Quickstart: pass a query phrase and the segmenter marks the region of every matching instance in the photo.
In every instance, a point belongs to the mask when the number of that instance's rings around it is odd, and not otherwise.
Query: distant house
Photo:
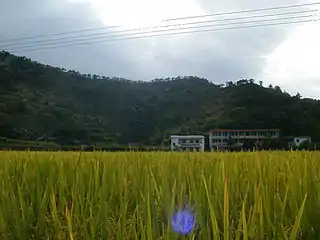
[[[245,142],[249,141],[258,144],[265,139],[274,139],[280,137],[280,129],[236,129],[238,130],[230,129],[216,129],[209,132],[209,146],[211,151],[216,149],[220,149],[226,147],[230,145],[242,147]]]
[[[174,151],[198,151],[200,152],[204,151],[205,140],[205,137],[201,135],[175,135],[171,136],[171,150]]]
[[[307,136],[299,136],[295,137],[290,137],[291,141],[289,143],[289,147],[299,147],[303,144],[307,142],[307,143],[311,143],[311,137]]]

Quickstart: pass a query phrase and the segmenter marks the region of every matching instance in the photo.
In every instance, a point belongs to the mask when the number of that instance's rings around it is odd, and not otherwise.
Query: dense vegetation
[[[202,133],[215,128],[281,128],[283,135],[310,135],[314,141],[319,141],[320,135],[320,101],[300,98],[299,94],[292,96],[282,91],[278,86],[265,88],[262,84],[246,79],[219,85],[202,78],[192,77],[179,77],[163,79],[158,79],[148,82],[139,82],[116,78],[111,78],[94,75],[84,75],[77,72],[39,64],[23,57],[17,57],[5,52],[0,52],[0,145],[9,139],[26,142],[26,141],[51,142],[62,145],[126,145],[130,143],[146,145],[162,145],[170,134],[190,134]]]
[[[287,239],[292,240],[299,239],[320,240],[319,216],[320,208],[319,202],[320,192],[319,152],[288,152],[230,153],[101,153],[2,152],[0,164],[0,239],[18,239],[22,240],[43,239],[140,239],[181,239],[171,229],[171,219],[174,211],[186,208],[196,214],[197,226],[187,239],[245,239]]]

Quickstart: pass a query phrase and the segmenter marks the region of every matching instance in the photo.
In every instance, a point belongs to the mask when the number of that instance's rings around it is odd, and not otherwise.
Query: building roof
[[[215,129],[208,132],[273,132],[277,131],[275,132],[280,132],[280,129]]]
[[[188,139],[195,139],[193,138],[197,139],[202,138],[206,138],[202,135],[172,135],[169,137],[173,138]]]

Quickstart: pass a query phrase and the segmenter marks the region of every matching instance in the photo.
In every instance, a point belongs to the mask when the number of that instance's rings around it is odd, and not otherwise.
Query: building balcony
[[[263,135],[238,135],[240,136],[235,135],[233,136],[210,136],[211,139],[230,139],[228,138],[237,139],[256,139],[273,138],[277,138],[280,136],[278,135],[269,136]]]
[[[202,144],[198,143],[180,143],[176,145],[176,147],[180,147],[191,148],[198,148],[202,146]]]

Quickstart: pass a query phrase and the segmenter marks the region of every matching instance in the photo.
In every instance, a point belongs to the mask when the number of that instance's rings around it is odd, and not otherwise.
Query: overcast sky
[[[4,47],[8,50],[18,55],[23,55],[46,64],[77,70],[83,73],[94,73],[107,76],[116,76],[136,80],[149,80],[159,77],[165,77],[190,75],[205,77],[209,80],[218,83],[245,78],[254,78],[257,82],[262,80],[265,86],[271,84],[280,86],[285,90],[292,94],[299,92],[305,97],[320,98],[320,69],[319,65],[320,51],[320,22],[241,29],[159,37],[74,46],[59,48],[55,47],[36,51],[23,51],[35,47],[41,48],[48,47],[32,42],[40,39],[26,39],[21,43],[30,45],[12,45],[18,42],[0,42],[0,48]],[[133,28],[148,23],[156,24],[161,20],[173,18],[250,9],[275,7],[309,2],[305,0],[263,0],[259,1],[245,0],[226,0],[222,1],[200,0],[47,0],[0,0],[0,41],[13,38],[19,38],[93,28],[101,28],[111,26],[121,26],[121,28],[98,30],[94,32],[79,32],[72,35],[62,35],[49,37],[60,38],[60,41],[69,41],[66,45],[73,45],[80,42],[75,37],[72,43],[65,37],[75,36],[80,34],[113,33],[120,30]],[[320,5],[310,7],[285,9],[274,11],[249,13],[253,16],[320,9]],[[281,22],[315,19],[320,19],[319,11],[290,15],[278,16],[278,18],[304,16],[299,19],[277,20]],[[227,24],[221,19],[250,16],[248,12],[241,15],[228,15],[179,21],[185,23],[190,21],[221,20],[217,24]],[[92,35],[101,39],[85,40],[86,44],[92,41],[105,40],[108,36]],[[237,22],[262,20],[256,19],[239,20]],[[165,25],[172,24],[177,22],[166,22]],[[49,38],[43,38],[39,40],[48,40]]]

